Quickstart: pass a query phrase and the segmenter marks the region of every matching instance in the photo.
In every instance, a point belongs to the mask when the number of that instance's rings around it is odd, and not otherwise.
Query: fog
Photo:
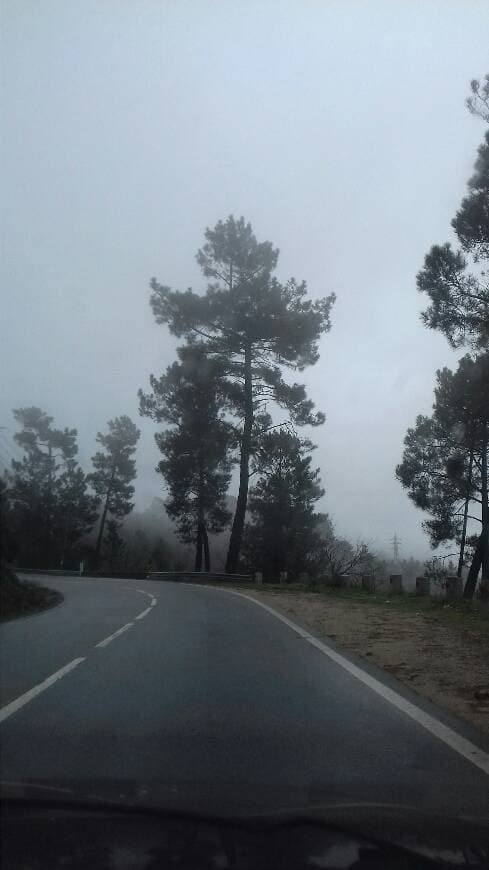
[[[385,550],[395,531],[402,540],[401,556],[427,556],[430,547],[421,529],[422,518],[393,475],[407,427],[430,409],[436,368],[454,364],[464,351],[451,352],[444,337],[424,329],[418,317],[426,303],[416,291],[415,277],[431,244],[451,239],[450,221],[464,193],[484,128],[464,107],[470,80],[489,71],[489,5],[486,1],[298,2],[115,0],[72,2],[5,0],[2,5],[3,184],[2,189],[2,386],[0,406],[3,463],[14,453],[12,408],[36,404],[54,416],[57,425],[78,427],[81,462],[87,471],[97,432],[113,416],[128,413],[143,430],[138,452],[137,507],[144,508],[162,489],[151,422],[138,417],[137,390],[173,360],[176,341],[152,319],[148,283],[151,275],[175,287],[205,288],[194,258],[205,228],[232,213],[250,220],[259,239],[269,239],[280,248],[279,278],[306,279],[313,298],[336,292],[331,332],[322,339],[320,363],[303,374],[311,397],[326,414],[326,425],[312,432],[326,493],[319,507],[333,516],[338,532]]]

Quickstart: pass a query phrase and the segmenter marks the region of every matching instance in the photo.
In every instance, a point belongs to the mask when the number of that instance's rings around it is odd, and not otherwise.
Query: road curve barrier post
[[[376,588],[376,583],[374,575],[362,575],[361,580],[361,586],[363,591],[374,592]]]
[[[415,596],[421,596],[430,595],[431,589],[431,585],[430,578],[422,576],[416,577],[415,586]]]
[[[79,565],[79,575],[82,576],[84,572],[84,561],[82,560]]]
[[[455,601],[461,599],[463,594],[463,580],[461,577],[453,576],[448,576],[446,579],[446,597],[448,601]]]
[[[403,591],[402,574],[391,574],[389,581],[389,588],[390,592],[395,593],[402,593]]]
[[[254,575],[254,579],[255,583],[259,586],[263,585],[263,576],[262,572],[255,572]]]
[[[280,583],[286,583],[288,574],[287,571],[280,571]]]

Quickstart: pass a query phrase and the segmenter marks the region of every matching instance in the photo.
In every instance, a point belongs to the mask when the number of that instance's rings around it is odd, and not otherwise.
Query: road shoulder
[[[238,592],[250,599],[269,606],[307,632],[344,656],[428,712],[489,751],[489,618],[469,612],[423,602],[411,595],[398,596],[372,596],[365,593],[330,590],[312,591],[301,586],[271,586],[207,584],[209,588]]]

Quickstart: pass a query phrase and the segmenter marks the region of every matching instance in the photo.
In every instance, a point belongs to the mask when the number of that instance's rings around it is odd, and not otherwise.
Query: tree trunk
[[[197,530],[197,534],[196,549],[194,571],[197,572],[201,572],[202,568],[202,527],[200,523],[198,523]]]
[[[47,498],[46,523],[45,528],[46,532],[45,536],[43,562],[45,568],[59,567],[51,564],[52,546],[52,521],[53,499],[53,484],[52,461],[52,446],[50,442],[48,444],[48,475]]]
[[[225,569],[227,573],[235,573],[240,552],[244,527],[247,503],[249,480],[249,463],[250,459],[252,430],[254,418],[252,375],[252,349],[250,344],[245,347],[245,379],[244,388],[245,410],[243,433],[241,444],[240,463],[240,477],[237,504],[233,521]]]
[[[197,548],[195,566],[196,571],[202,571],[202,552],[206,545],[205,513],[204,509],[205,499],[205,487],[204,460],[202,452],[200,450],[198,460],[199,475],[197,505]]]
[[[488,430],[486,425],[482,446],[481,461],[481,476],[482,530],[477,543],[474,555],[465,586],[463,596],[466,599],[472,599],[476,588],[479,571],[482,565],[482,577],[489,580],[489,513],[488,490]]]
[[[472,599],[476,588],[479,571],[482,563],[482,558],[484,546],[484,538],[482,532],[478,540],[464,589],[463,598],[468,600]]]
[[[106,495],[105,502],[98,533],[93,563],[93,568],[96,569],[99,561],[103,538],[103,534],[108,510],[109,500],[115,475],[115,466],[112,471],[110,480]]]
[[[489,580],[489,513],[488,490],[488,430],[486,424],[483,441],[481,463],[481,490],[482,512],[482,532],[481,536],[483,541],[482,556],[482,579]]]
[[[460,548],[460,555],[458,565],[457,575],[460,579],[462,572],[464,560],[468,514],[472,482],[473,452],[471,449],[470,454],[468,476],[464,512],[463,524]]]
[[[210,572],[211,568],[210,553],[208,536],[207,529],[204,523],[202,530],[203,543],[204,553],[204,568],[205,572]]]

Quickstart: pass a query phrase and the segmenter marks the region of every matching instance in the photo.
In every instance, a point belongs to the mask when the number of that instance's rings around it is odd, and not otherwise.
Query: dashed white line
[[[95,645],[95,648],[102,648],[106,646],[116,638],[122,634],[126,631],[132,626],[134,625],[134,621],[126,624],[119,629],[111,635],[107,637]]]
[[[78,657],[61,668],[42,682],[30,689],[22,695],[4,706],[0,708],[0,723],[8,718],[52,685],[74,669],[82,662],[85,661],[86,657]],[[130,621],[112,634],[96,644],[94,648],[104,648],[116,638],[126,632],[135,623]],[[129,591],[137,591],[147,596],[151,599],[150,605],[143,611],[134,618],[139,621],[151,612],[151,608],[157,604],[157,599],[150,593],[138,589],[136,590],[132,589]]]
[[[151,599],[150,605],[151,607],[156,605],[157,603],[157,599],[150,593],[144,590],[143,590],[136,588],[136,590],[130,590],[132,591],[136,591],[140,593],[141,594],[145,595]],[[130,587],[125,587],[128,588]]]
[[[0,722],[2,722],[20,709],[52,685],[74,669],[87,658],[85,657],[80,657],[73,660],[40,683],[29,690],[11,702],[0,709]]]
[[[151,606],[147,608],[142,612],[135,617],[135,620],[139,620],[143,618],[151,612]]]

